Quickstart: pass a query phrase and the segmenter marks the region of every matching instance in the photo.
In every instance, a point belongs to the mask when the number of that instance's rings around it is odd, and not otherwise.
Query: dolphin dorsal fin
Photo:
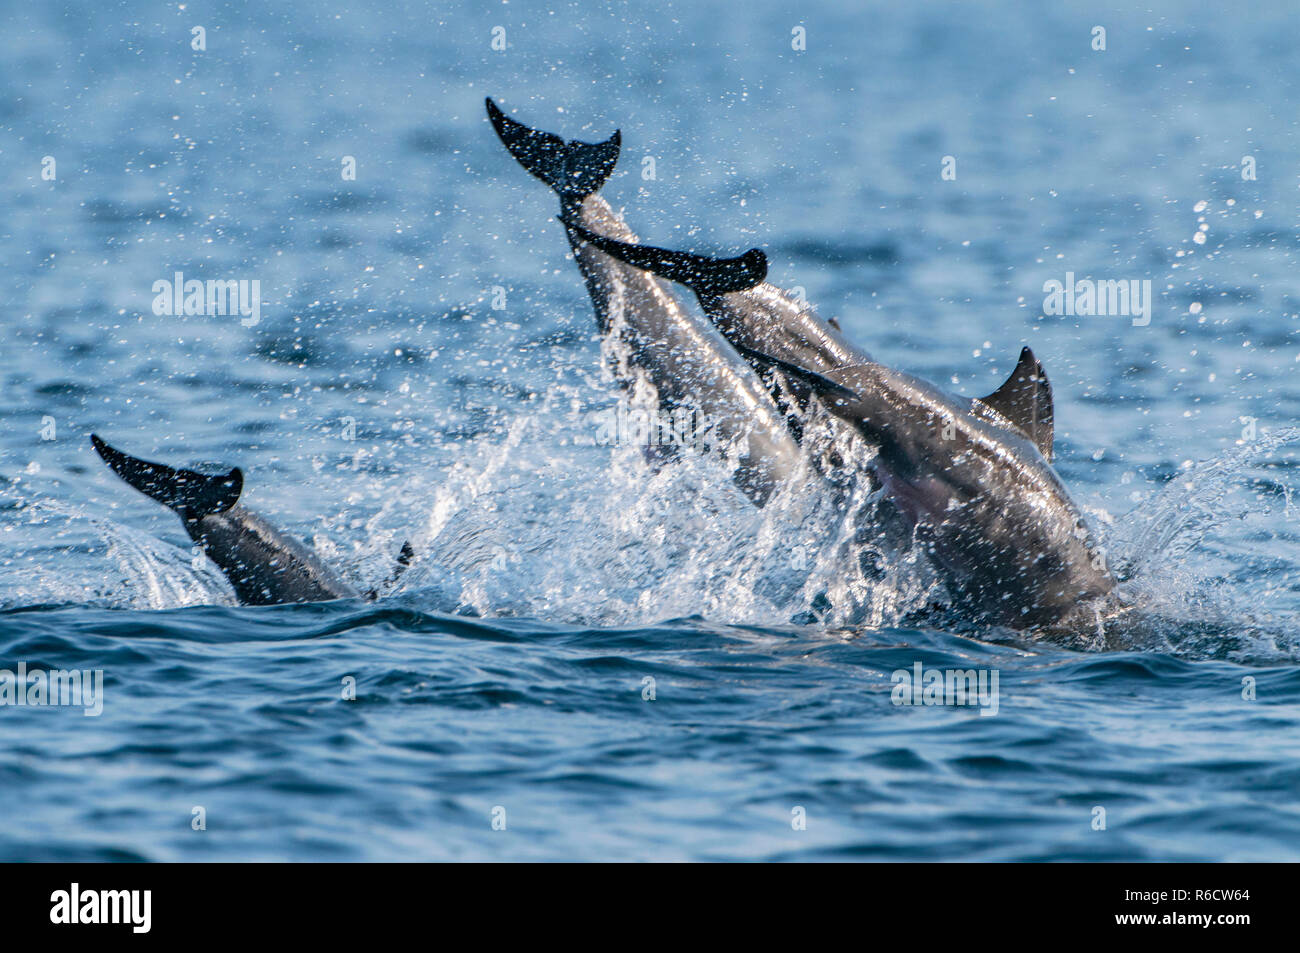
[[[996,391],[979,400],[1020,429],[1037,447],[1045,459],[1051,462],[1053,455],[1054,415],[1050,384],[1043,368],[1029,347],[1024,347],[1016,366],[1006,381]]]

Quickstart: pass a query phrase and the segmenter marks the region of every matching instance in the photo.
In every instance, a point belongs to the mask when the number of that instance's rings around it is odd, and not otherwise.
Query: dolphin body
[[[122,453],[92,434],[90,439],[97,453],[117,475],[136,489],[179,514],[189,536],[223,572],[243,605],[263,605],[310,602],[356,597],[360,595],[318,559],[314,553],[238,503],[243,486],[243,472],[237,467],[222,475],[208,475],[149,462]],[[399,557],[399,573],[411,559],[409,544]]]
[[[615,374],[625,382],[642,371],[656,389],[661,409],[695,411],[721,444],[741,445],[735,481],[753,502],[762,507],[775,489],[798,471],[803,463],[799,446],[756,373],[710,322],[684,307],[664,282],[641,268],[629,266],[577,237],[576,229],[586,227],[634,244],[638,237],[598,192],[617,162],[621,140],[618,131],[601,144],[571,141],[523,125],[505,115],[490,98],[485,101],[489,119],[505,147],[525,169],[551,187],[560,198],[562,219],[575,224],[567,226],[569,242],[593,304],[601,335],[620,344]]]
[[[946,586],[962,608],[979,619],[1020,629],[1061,623],[1081,604],[1112,594],[1116,582],[1081,515],[1051,465],[1054,419],[1050,385],[1041,365],[1027,346],[1007,382],[990,396],[974,400],[951,395],[918,378],[876,362],[808,309],[765,282],[767,258],[759,248],[731,260],[625,243],[572,222],[577,237],[631,265],[688,285],[727,339],[756,367],[780,373],[796,396],[814,396],[879,449],[870,465],[885,494],[944,573]]]
[[[609,241],[620,238],[569,219],[571,238],[601,248],[628,264],[692,288],[709,318],[734,347],[777,357],[806,370],[819,371],[871,361],[870,355],[847,340],[835,323],[822,319],[806,301],[766,281],[766,257],[758,248],[735,259],[717,259],[644,245],[622,246]],[[750,361],[764,373],[773,399],[787,416],[787,423],[798,438],[801,434],[810,389],[799,375],[782,374],[769,363]]]

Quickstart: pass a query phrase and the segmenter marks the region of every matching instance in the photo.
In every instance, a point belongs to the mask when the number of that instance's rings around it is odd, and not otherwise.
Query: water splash
[[[410,538],[417,557],[388,597],[422,609],[600,625],[640,624],[695,615],[720,623],[761,625],[816,624],[825,628],[879,629],[937,617],[931,610],[947,601],[937,574],[921,552],[882,522],[878,491],[866,473],[873,451],[837,419],[821,413],[806,427],[806,468],[779,490],[762,510],[753,507],[734,483],[735,456],[686,449],[667,465],[636,445],[600,446],[591,437],[591,413],[601,395],[559,383],[499,435],[464,442],[449,472],[361,474],[379,504],[368,520],[356,520],[356,500],[348,500],[313,539],[318,550],[364,591],[386,579],[402,541]],[[1279,483],[1270,494],[1248,486],[1254,463],[1300,440],[1300,428],[1267,432],[1260,439],[1179,471],[1157,496],[1104,531],[1123,580],[1122,604],[1116,612],[1089,613],[1067,643],[1081,649],[1147,648],[1201,656],[1295,654],[1294,639],[1285,633],[1296,561],[1279,560],[1246,581],[1232,575],[1242,556],[1211,542],[1214,529],[1246,518],[1276,528],[1280,501],[1289,509],[1289,491]],[[52,531],[48,548],[0,567],[8,605],[61,602],[155,609],[235,602],[229,586],[212,564],[157,537],[43,498],[24,501],[9,510]],[[70,577],[58,567],[68,547],[97,551],[110,568],[86,578]],[[832,480],[816,462],[834,453],[843,461]],[[633,391],[628,402],[654,401],[654,394]]]
[[[566,414],[543,409],[515,420],[502,440],[475,442],[437,488],[405,486],[401,504],[429,514],[414,544],[418,557],[399,587],[402,599],[450,601],[456,610],[481,615],[528,615],[569,622],[621,625],[695,614],[728,623],[776,624],[815,620],[827,625],[888,625],[936,598],[936,580],[911,550],[895,551],[877,524],[875,487],[865,473],[871,450],[834,418],[822,416],[808,428],[806,466],[760,510],[752,506],[734,484],[735,456],[685,449],[667,466],[635,445],[599,446],[589,439],[590,404],[564,402],[553,394],[548,406],[566,405]],[[829,452],[839,453],[848,475],[832,485],[812,462]]]
[[[11,511],[23,517],[28,525],[40,526],[49,543],[44,549],[0,566],[0,591],[5,592],[5,605],[15,606],[41,603],[95,605],[118,608],[163,609],[197,605],[237,605],[233,591],[218,569],[210,562],[154,536],[57,500],[20,500]],[[68,549],[87,549],[101,554],[107,566],[82,563],[85,576],[69,569]]]
[[[1129,513],[1123,521],[1124,530],[1116,535],[1114,542],[1121,548],[1127,576],[1150,575],[1158,563],[1165,565],[1179,561],[1198,546],[1210,530],[1230,519],[1240,519],[1259,509],[1257,499],[1234,499],[1234,492],[1240,489],[1242,475],[1256,462],[1284,446],[1300,443],[1300,428],[1281,428],[1261,435],[1257,440],[1244,442],[1219,456],[1184,466],[1155,499]]]
[[[1300,428],[1279,428],[1204,461],[1185,464],[1154,497],[1128,514],[1110,532],[1110,545],[1122,578],[1128,609],[1105,625],[1104,647],[1153,647],[1189,656],[1245,659],[1294,658],[1300,645],[1292,632],[1300,542],[1291,513],[1291,488],[1279,480],[1275,470],[1266,479],[1255,475],[1278,450],[1300,443]],[[1231,523],[1246,524],[1233,544],[1215,539],[1216,532]],[[1270,544],[1268,556],[1263,554],[1265,540]],[[1241,536],[1257,545],[1243,545]]]

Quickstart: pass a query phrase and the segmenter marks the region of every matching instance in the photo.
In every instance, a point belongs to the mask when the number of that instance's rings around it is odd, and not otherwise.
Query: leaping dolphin
[[[870,355],[846,339],[836,322],[823,319],[806,300],[766,281],[766,257],[756,250],[734,259],[707,259],[701,256],[638,244],[619,251],[619,260],[659,276],[688,286],[693,290],[711,320],[730,343],[781,357],[799,366],[816,371],[870,360]],[[802,429],[802,418],[808,391],[801,383],[784,375],[772,381],[772,396],[787,415],[797,439]],[[566,221],[579,240],[586,234],[596,234],[605,239],[620,237],[571,218]],[[794,397],[797,407],[789,408],[786,397]]]
[[[756,374],[710,323],[683,307],[664,282],[640,268],[631,267],[578,239],[573,226],[568,228],[569,243],[587,285],[601,334],[620,344],[626,365],[615,369],[625,382],[639,369],[655,387],[662,408],[690,408],[710,423],[721,442],[747,441],[747,450],[741,453],[735,481],[757,505],[763,505],[774,489],[798,471],[802,462],[799,447]],[[639,240],[620,215],[597,193],[616,165],[621,141],[619,131],[600,144],[569,140],[525,126],[505,115],[489,97],[485,108],[502,143],[524,168],[558,193],[564,219],[634,244]]]
[[[736,301],[740,276],[748,276],[754,288],[766,279],[767,258],[758,248],[736,258],[714,258],[619,241],[574,222],[569,225],[582,240],[625,262],[690,286],[729,341],[757,367],[770,367],[818,398],[833,413],[852,424],[879,451],[870,464],[885,493],[944,572],[948,588],[963,607],[985,620],[1018,628],[1049,625],[1061,621],[1079,605],[1110,594],[1116,585],[1103,554],[1051,465],[1054,420],[1050,387],[1040,364],[1027,347],[1007,383],[986,398],[972,400],[951,395],[918,378],[876,362],[834,333],[804,334],[817,326],[798,316],[766,321],[743,299]]]
[[[237,467],[224,474],[210,475],[141,460],[117,450],[92,433],[90,439],[97,453],[119,477],[136,489],[179,514],[189,536],[224,573],[242,605],[264,605],[320,601],[361,596],[308,549],[238,503],[243,486],[243,472]],[[397,572],[403,570],[412,557],[409,545],[403,548]]]

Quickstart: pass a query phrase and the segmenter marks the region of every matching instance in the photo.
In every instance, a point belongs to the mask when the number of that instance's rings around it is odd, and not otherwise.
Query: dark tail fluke
[[[581,199],[598,191],[616,166],[622,138],[617,130],[606,142],[588,143],[575,140],[566,141],[558,136],[530,128],[506,116],[488,97],[486,103],[488,115],[499,137],[508,150],[526,170],[546,183],[564,198]]]
[[[571,218],[561,220],[583,240],[621,261],[664,278],[687,285],[701,295],[722,294],[748,289],[762,282],[767,275],[767,258],[760,249],[753,249],[736,258],[715,258],[639,244],[627,243],[595,234]]]
[[[223,512],[235,505],[242,491],[243,476],[238,467],[223,475],[207,475],[185,469],[178,469],[132,457],[108,445],[93,433],[90,438],[95,450],[115,473],[134,488],[178,513],[186,520],[199,520],[206,516]]]

